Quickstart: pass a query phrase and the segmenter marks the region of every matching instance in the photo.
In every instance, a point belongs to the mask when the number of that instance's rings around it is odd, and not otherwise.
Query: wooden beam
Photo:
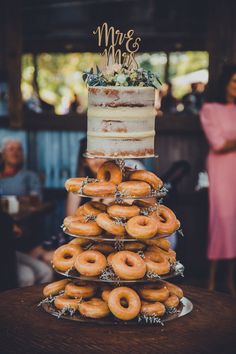
[[[216,2],[211,0],[209,5],[210,5],[209,17],[208,22],[209,26],[208,28],[207,49],[209,53],[209,97],[214,97],[215,91],[217,87],[218,79],[223,65],[229,63],[236,63],[236,1],[226,0],[219,0]]]
[[[22,127],[23,123],[22,108],[22,101],[20,85],[21,83],[21,66],[22,44],[21,14],[21,1],[15,0],[9,0],[3,2],[2,7],[3,14],[0,28],[2,40],[4,44],[1,48],[2,53],[1,58],[1,64],[6,72],[7,79],[8,83],[8,103],[9,109],[10,123],[11,127],[17,128]]]

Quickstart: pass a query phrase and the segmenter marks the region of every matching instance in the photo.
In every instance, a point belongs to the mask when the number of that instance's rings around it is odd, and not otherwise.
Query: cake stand
[[[179,306],[175,309],[169,309],[162,318],[155,315],[143,315],[141,314],[133,320],[129,321],[123,321],[118,319],[111,314],[105,318],[99,319],[93,319],[82,316],[77,311],[75,312],[69,309],[65,309],[58,311],[53,304],[55,297],[50,297],[43,300],[40,303],[45,311],[56,317],[74,321],[92,323],[105,324],[109,325],[114,324],[132,325],[133,324],[159,324],[163,325],[165,322],[182,317],[192,311],[193,306],[190,300],[185,297],[180,300]],[[159,282],[162,280],[170,279],[179,275],[183,276],[184,268],[182,264],[178,262],[172,265],[169,273],[161,276],[151,273],[152,274],[147,273],[142,279],[134,280],[126,280],[118,278],[110,266],[109,265],[99,277],[86,277],[81,275],[73,269],[66,272],[55,271],[65,277],[82,281],[96,283],[97,285],[108,284],[113,287],[124,286],[129,286],[136,289],[141,285],[150,283],[151,284]],[[72,234],[62,225],[64,233],[69,237],[75,237],[92,241],[90,242],[88,247],[99,241],[113,243],[116,250],[119,251],[123,250],[126,243],[139,242],[143,240],[125,237],[112,237],[109,235],[103,234],[96,237],[92,237]],[[114,195],[101,197],[103,199],[114,198],[116,202],[122,204],[125,200],[136,199],[144,199],[155,198],[158,200],[166,195],[166,190],[163,189],[159,191],[153,191],[149,196],[141,197]],[[124,173],[125,160],[128,158],[140,158],[158,157],[157,155],[147,156],[125,156],[127,157],[95,156],[88,153],[84,155],[87,158],[103,158],[115,160]],[[94,198],[84,194],[82,190],[78,194],[83,198]],[[153,239],[171,236],[169,235],[156,235]],[[137,252],[142,258],[142,251]]]

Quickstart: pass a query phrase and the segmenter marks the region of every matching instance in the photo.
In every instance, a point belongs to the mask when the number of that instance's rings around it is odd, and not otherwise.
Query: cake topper
[[[97,35],[98,41],[98,46],[103,48],[102,56],[105,56],[107,66],[115,64],[126,65],[127,69],[138,68],[138,65],[135,59],[135,53],[139,50],[141,39],[140,37],[135,37],[133,28],[129,30],[125,33],[121,32],[119,29],[115,29],[113,26],[109,27],[107,23],[105,22],[96,28],[93,32],[94,35]]]
[[[101,55],[105,58],[106,62],[105,69],[104,67],[101,71],[97,65],[95,71],[93,67],[90,70],[83,73],[83,79],[88,86],[128,86],[151,87],[157,88],[161,83],[157,74],[152,73],[150,70],[146,70],[139,66],[135,59],[135,55],[139,49],[141,40],[141,37],[134,37],[134,30],[131,29],[124,33],[112,26],[110,28],[106,22],[98,26],[92,33],[97,36],[98,41],[98,45],[102,50]]]

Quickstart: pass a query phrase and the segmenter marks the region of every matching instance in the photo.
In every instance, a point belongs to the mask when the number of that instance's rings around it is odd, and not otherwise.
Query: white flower
[[[115,79],[117,83],[122,84],[124,84],[126,81],[126,76],[123,74],[119,74],[115,77],[117,78]]]
[[[132,72],[130,75],[131,80],[136,80],[138,75],[137,74],[136,72]]]

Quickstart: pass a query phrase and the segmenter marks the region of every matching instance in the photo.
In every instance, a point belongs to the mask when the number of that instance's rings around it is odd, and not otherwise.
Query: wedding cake
[[[107,87],[89,87],[88,122],[88,130],[87,135],[88,141],[87,150],[91,155],[112,156],[146,156],[154,154],[155,118],[154,100],[155,92],[153,87],[116,87],[111,86]]]

